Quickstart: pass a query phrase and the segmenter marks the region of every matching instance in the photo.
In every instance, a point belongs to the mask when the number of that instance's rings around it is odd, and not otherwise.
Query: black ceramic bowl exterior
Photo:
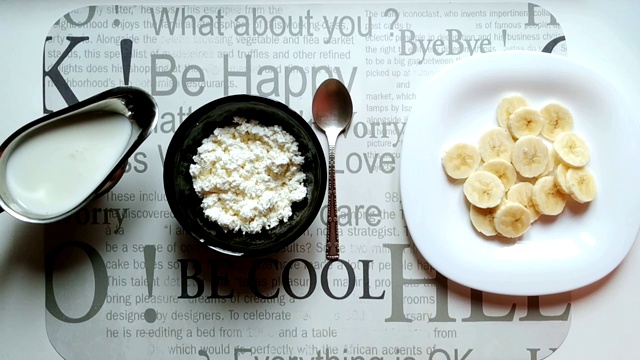
[[[285,247],[297,239],[307,230],[318,214],[326,193],[327,177],[327,169],[325,157],[320,142],[309,124],[298,114],[282,103],[262,97],[247,95],[231,95],[213,101],[201,107],[187,117],[174,134],[168,147],[164,163],[163,182],[169,206],[180,225],[196,239],[205,245],[219,252],[235,256],[254,257],[268,254]],[[279,125],[296,139],[299,145],[299,150],[304,157],[302,169],[306,176],[307,197],[292,204],[292,216],[286,221],[271,229],[254,234],[244,234],[240,231],[225,231],[216,223],[206,218],[201,207],[201,199],[194,190],[189,168],[197,151],[203,140],[211,135],[217,127],[238,126],[233,121],[233,117],[242,117],[251,120],[255,120],[266,126]]]

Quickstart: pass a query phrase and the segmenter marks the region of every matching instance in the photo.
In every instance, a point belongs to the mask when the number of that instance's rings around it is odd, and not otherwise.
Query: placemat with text
[[[66,359],[379,360],[417,360],[544,359],[560,346],[570,327],[570,296],[528,297],[497,296],[466,288],[442,277],[416,252],[403,220],[398,184],[399,144],[419,88],[446,64],[482,53],[515,49],[566,54],[566,43],[558,20],[546,10],[532,3],[388,3],[330,5],[314,4],[159,6],[88,6],[66,14],[54,24],[44,43],[43,113],[54,111],[117,85],[134,85],[151,93],[159,104],[159,121],[155,131],[130,159],[126,174],[113,190],[64,221],[45,227],[47,333],[55,349]],[[316,88],[328,76],[342,80],[351,92],[355,114],[348,132],[338,140],[336,163],[342,258],[330,264],[324,258],[326,205],[305,235],[282,251],[258,259],[234,259],[207,251],[187,235],[173,217],[166,202],[162,182],[163,155],[174,131],[189,114],[205,103],[226,95],[246,93],[279,99],[311,122],[311,100]],[[324,134],[316,133],[325,145]]]

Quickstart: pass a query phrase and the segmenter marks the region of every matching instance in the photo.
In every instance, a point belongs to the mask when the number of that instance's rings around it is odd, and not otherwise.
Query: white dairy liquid
[[[87,198],[105,178],[123,153],[131,135],[132,127],[128,119],[122,114],[106,113],[87,113],[56,121],[36,129],[19,139],[19,143],[9,155],[6,173],[7,186],[13,199],[25,209],[31,213],[48,216],[54,216],[70,210]]]

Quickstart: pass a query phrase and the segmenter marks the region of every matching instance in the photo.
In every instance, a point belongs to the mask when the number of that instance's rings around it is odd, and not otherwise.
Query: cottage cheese
[[[305,174],[300,170],[304,160],[298,149],[298,144],[293,137],[279,126],[264,126],[255,121],[242,118],[233,118],[238,125],[215,129],[213,134],[204,140],[193,159],[194,163],[189,166],[195,191],[202,199],[202,208],[206,217],[220,225],[224,230],[241,231],[245,233],[256,233],[265,228],[270,229],[277,225],[281,220],[286,222],[292,214],[291,205],[305,197],[307,192],[304,184]]]

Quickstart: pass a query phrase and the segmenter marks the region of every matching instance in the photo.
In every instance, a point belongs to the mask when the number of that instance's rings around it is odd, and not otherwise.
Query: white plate
[[[602,278],[618,266],[633,245],[640,226],[640,192],[634,187],[640,185],[640,163],[635,162],[640,151],[640,129],[634,113],[610,84],[587,68],[565,57],[543,53],[514,51],[485,54],[464,59],[444,69],[433,77],[420,93],[405,129],[401,151],[400,178],[401,197],[407,225],[416,246],[427,261],[444,276],[465,286],[489,292],[513,295],[542,295],[569,291],[589,284]],[[591,159],[588,166],[596,178],[599,196],[587,207],[582,209],[570,200],[563,213],[556,218],[542,216],[517,242],[510,244],[483,237],[474,230],[470,222],[461,182],[451,182],[441,167],[441,155],[453,144],[464,141],[475,143],[483,132],[498,125],[495,119],[496,107],[501,97],[518,92],[527,98],[531,106],[538,108],[551,101],[557,101],[568,107],[574,116],[575,131],[586,139],[591,149]]]

